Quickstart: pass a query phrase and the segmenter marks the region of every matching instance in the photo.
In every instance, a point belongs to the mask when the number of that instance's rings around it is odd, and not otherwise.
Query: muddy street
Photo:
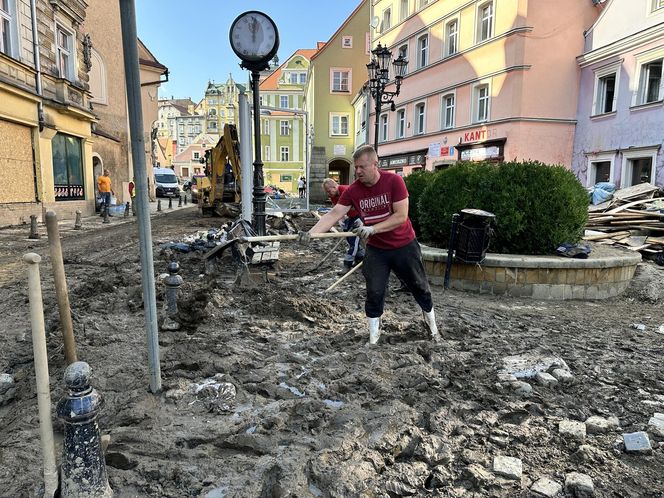
[[[583,482],[574,482],[575,472],[590,477],[595,497],[664,497],[664,427],[649,422],[664,411],[662,268],[650,263],[641,264],[631,288],[620,298],[593,302],[558,302],[465,293],[432,288],[442,342],[430,341],[418,307],[410,295],[395,292],[398,282],[391,282],[379,345],[367,346],[362,275],[354,275],[329,294],[323,291],[337,279],[344,249],[310,273],[336,241],[313,241],[307,250],[291,242],[282,243],[278,267],[268,274],[269,281],[248,289],[235,284],[239,268],[228,251],[206,275],[202,252],[178,253],[161,245],[222,224],[219,218],[201,218],[193,207],[153,219],[156,277],[164,273],[169,262],[178,260],[184,280],[179,296],[179,331],[160,331],[162,393],[149,394],[136,224],[122,222],[84,233],[64,232],[62,242],[79,357],[91,365],[94,385],[107,401],[99,420],[102,433],[111,435],[106,457],[110,484],[117,497],[386,497],[409,496],[472,497],[587,496]],[[36,497],[42,476],[26,277],[19,256],[33,250],[44,257],[41,268],[53,403],[63,396],[63,349],[46,239],[31,242],[6,229],[0,233],[3,347],[0,351],[0,372],[12,375],[15,389],[0,400],[0,497]],[[627,453],[622,434],[647,431],[651,449]],[[557,369],[568,374],[550,381],[542,374]],[[158,309],[162,312],[165,288],[158,283]],[[61,438],[63,424],[54,417],[55,434]]]

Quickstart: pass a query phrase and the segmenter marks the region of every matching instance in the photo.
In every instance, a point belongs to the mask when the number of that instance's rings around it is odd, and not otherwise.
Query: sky
[[[209,79],[223,84],[231,72],[237,83],[248,84],[249,73],[239,67],[240,60],[230,48],[229,31],[232,22],[239,14],[251,10],[264,12],[274,20],[279,31],[280,45],[277,55],[281,64],[299,48],[315,48],[318,41],[327,41],[359,4],[359,0],[136,0],[137,33],[139,37],[158,60],[170,69],[169,82],[159,88],[159,98],[191,98],[196,102],[202,98]]]

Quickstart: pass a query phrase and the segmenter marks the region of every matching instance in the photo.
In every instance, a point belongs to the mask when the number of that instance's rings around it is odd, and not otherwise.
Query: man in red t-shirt
[[[380,336],[380,318],[383,312],[386,289],[390,271],[394,272],[406,285],[423,311],[423,316],[434,340],[439,340],[432,298],[421,257],[421,251],[408,216],[408,193],[403,179],[394,173],[382,171],[378,168],[378,157],[372,145],[363,145],[353,153],[356,180],[341,195],[336,205],[308,232],[300,232],[298,240],[302,244],[307,244],[312,233],[325,233],[354,207],[365,224],[354,231],[360,238],[368,240],[363,269],[366,283],[365,311],[367,318],[371,344],[376,344]]]
[[[341,274],[347,273],[353,266],[358,264],[363,260],[365,252],[364,248],[359,237],[355,236],[346,238],[349,247],[344,257],[344,269]],[[338,185],[332,178],[326,178],[323,182],[323,188],[333,205],[337,204],[341,195],[350,187],[347,185]],[[355,209],[351,208],[341,222],[343,231],[351,231],[355,226],[356,221],[360,219],[359,213]]]

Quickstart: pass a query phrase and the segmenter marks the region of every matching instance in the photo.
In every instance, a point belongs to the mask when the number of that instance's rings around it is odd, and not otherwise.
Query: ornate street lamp
[[[391,111],[395,111],[394,97],[399,95],[402,81],[407,68],[408,60],[401,55],[392,62],[392,52],[385,46],[383,46],[379,43],[377,47],[371,51],[373,56],[367,67],[369,75],[369,89],[375,103],[374,149],[378,151],[379,121],[380,115],[383,105],[390,104]],[[394,68],[394,75],[395,91],[386,91],[385,89],[389,81],[389,71],[390,61]]]

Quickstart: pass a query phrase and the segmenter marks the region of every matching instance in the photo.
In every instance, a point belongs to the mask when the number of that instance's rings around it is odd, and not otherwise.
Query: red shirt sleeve
[[[409,195],[404,181],[402,177],[398,175],[394,175],[394,177],[391,188],[392,192],[392,196],[393,202],[398,202],[403,200],[409,197]]]
[[[344,206],[353,206],[352,199],[351,195],[348,193],[349,189],[348,186],[343,186],[339,185],[339,190],[341,194],[338,200],[338,204],[340,204]]]

